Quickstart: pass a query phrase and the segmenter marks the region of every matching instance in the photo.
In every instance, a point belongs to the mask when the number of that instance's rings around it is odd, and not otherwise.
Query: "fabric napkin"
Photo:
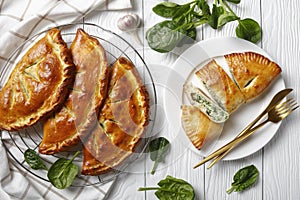
[[[132,7],[130,0],[66,0],[3,0],[0,4],[0,68],[4,65],[10,55],[17,46],[34,34],[46,29],[63,24],[67,24],[78,21],[91,11],[96,10],[100,12],[104,10],[115,10],[128,9]],[[9,156],[4,147],[2,142],[0,142],[0,200],[21,199],[104,199],[114,182],[113,180],[105,184],[82,187],[72,187],[62,190],[57,189],[48,182],[44,181],[29,173],[25,170]],[[10,137],[5,132],[1,132],[2,136],[7,147],[12,151],[16,148]]]

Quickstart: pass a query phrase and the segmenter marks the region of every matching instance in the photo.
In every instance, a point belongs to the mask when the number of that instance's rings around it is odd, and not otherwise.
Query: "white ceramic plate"
[[[168,75],[167,85],[168,89],[181,100],[181,104],[189,104],[183,94],[183,86],[186,81],[190,81],[194,82],[193,75],[195,68],[200,68],[210,60],[214,58],[223,66],[225,62],[223,56],[224,55],[235,52],[245,52],[250,51],[259,53],[273,60],[266,52],[254,44],[244,40],[232,37],[221,37],[202,41],[197,43],[185,51],[175,62],[172,66],[172,72]],[[172,132],[177,135],[182,144],[193,150],[193,151],[202,156],[207,156],[208,154],[222,146],[231,140],[237,135],[253,120],[260,114],[268,104],[274,95],[279,91],[285,88],[284,81],[280,75],[264,92],[264,93],[252,101],[239,107],[230,117],[225,123],[221,135],[217,138],[207,147],[198,151],[188,139],[181,126],[181,114],[180,105],[169,102],[167,92],[165,95],[165,105],[167,119],[173,129]],[[231,160],[243,158],[254,153],[263,147],[272,139],[280,125],[280,123],[277,124],[269,123],[259,130],[251,137],[231,151],[223,160]]]

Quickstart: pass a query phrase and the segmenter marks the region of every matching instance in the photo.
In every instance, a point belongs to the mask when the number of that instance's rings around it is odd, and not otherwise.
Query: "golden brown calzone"
[[[216,123],[212,121],[204,114],[199,109],[194,106],[188,105],[182,105],[181,110],[181,120],[182,126],[185,132],[189,139],[195,147],[199,150],[201,149],[205,141],[209,141],[212,138],[216,138],[221,132],[223,128],[223,124],[221,123]]]
[[[244,53],[234,53],[226,55],[225,54],[225,58],[229,66],[231,72],[234,78],[245,98],[247,102],[248,101],[256,97],[262,93],[277,76],[281,73],[281,69],[276,63],[271,61],[267,58],[260,54],[252,52],[246,52]]]
[[[76,36],[71,46],[71,51],[74,63],[76,67],[76,74],[75,81],[67,100],[61,110],[55,114],[44,123],[44,134],[42,142],[39,147],[39,152],[45,154],[51,154],[62,151],[78,143],[88,135],[91,129],[93,129],[97,122],[97,116],[106,96],[109,73],[109,67],[108,65],[105,51],[97,39],[90,36],[82,29],[78,29]]]
[[[84,159],[82,167],[82,174],[89,175],[97,175],[102,174],[122,163],[127,157],[133,153],[145,131],[149,120],[149,95],[135,67],[128,59],[121,57],[116,62],[112,68],[111,77],[108,92],[108,96],[100,113],[99,120],[99,126],[97,126],[84,144]]]
[[[71,54],[61,36],[60,30],[53,28],[47,32],[45,36],[32,46],[25,54],[17,64],[13,70],[7,82],[2,89],[0,93],[0,129],[11,130],[18,130],[25,127],[31,126],[55,110],[58,109],[65,100],[70,86],[73,82],[75,69],[72,61]]]

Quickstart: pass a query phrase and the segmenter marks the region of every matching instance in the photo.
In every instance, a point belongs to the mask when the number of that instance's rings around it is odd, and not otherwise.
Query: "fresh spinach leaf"
[[[191,13],[193,9],[190,8],[190,4],[183,4],[185,5],[181,5],[174,15],[172,19],[176,24],[181,25],[185,23],[190,23],[193,18],[193,17],[192,13]]]
[[[212,28],[217,29],[229,22],[234,21],[239,19],[239,18],[224,1],[220,1],[220,4],[214,4],[213,6],[212,13],[209,19],[209,24]]]
[[[229,22],[234,21],[239,19],[239,17],[237,17],[234,13],[228,12],[225,11],[224,13],[220,15],[218,19],[217,28],[219,28]]]
[[[227,1],[235,4],[239,4],[241,0],[225,0]]]
[[[240,38],[245,39],[254,43],[257,43],[261,38],[261,28],[259,24],[254,20],[249,18],[245,18],[247,19],[239,20],[239,23],[236,29],[236,36]]]
[[[218,6],[215,4],[214,4],[212,9],[212,13],[209,18],[208,23],[212,28],[217,29],[219,27],[218,24],[219,17],[223,14],[224,14],[225,11],[223,7],[219,6]]]
[[[195,41],[196,40],[197,32],[196,28],[190,28],[192,29],[188,29],[186,34],[188,37],[189,39],[190,37],[189,41],[192,41],[190,40]]]
[[[160,181],[158,184],[161,187],[159,187],[139,188],[138,191],[156,190],[155,195],[161,200],[174,200],[172,199],[181,200],[194,200],[195,196],[194,190],[191,184],[190,184],[184,180],[175,178],[171,176],[168,175],[165,179]]]
[[[159,162],[163,161],[164,158],[168,150],[170,145],[168,140],[166,138],[162,137],[158,137],[158,138],[152,140],[149,144],[150,157],[153,162],[154,160],[154,164],[153,167],[151,171],[151,174],[154,174]]]
[[[164,2],[162,3],[161,3],[157,5],[152,9],[154,13],[155,13],[160,16],[166,18],[170,18],[174,17],[175,13],[177,12],[180,7],[178,4],[171,2]]]
[[[211,10],[207,0],[194,0],[182,5],[170,2],[164,2],[159,4],[152,9],[157,15],[171,19],[169,20],[158,23],[148,30],[146,34],[146,38],[149,45],[153,50],[164,53],[168,52],[177,46],[181,46],[188,41],[183,39],[185,35],[191,38],[196,38],[197,32],[195,32],[197,27],[207,23],[214,29],[218,29],[227,23],[232,21],[239,20],[239,25],[236,30],[237,36],[252,41],[258,41],[261,37],[261,31],[259,26],[259,33],[257,28],[251,22],[253,30],[248,28],[250,24],[248,21],[244,26],[244,21],[240,19],[230,7],[227,2],[238,4],[241,0],[215,0],[213,4],[212,10]]]
[[[35,151],[31,149],[27,149],[24,153],[24,158],[26,162],[31,168],[36,170],[41,169],[48,170],[48,169],[39,156]]]
[[[229,194],[234,191],[237,192],[239,192],[247,189],[254,185],[258,178],[259,174],[258,170],[254,165],[250,165],[241,169],[234,175],[233,180],[234,181],[231,185],[231,189],[230,187],[226,192]]]
[[[146,38],[150,47],[155,50],[162,53],[168,52],[172,50],[181,41],[184,36],[184,33],[180,32],[181,31],[177,29],[178,25],[172,21],[168,20],[166,20],[155,25],[151,28],[147,30],[146,34]]]
[[[79,169],[80,168],[76,165],[72,163],[75,158],[80,152],[78,150],[71,159],[72,160],[70,160],[63,158],[59,158],[50,168],[47,175],[49,180],[55,187],[59,189],[63,189],[69,187],[72,183],[78,173]]]
[[[198,3],[198,7],[201,11],[203,17],[205,17],[209,18],[209,17],[211,14],[210,8],[207,2],[205,1],[207,0],[199,0]]]

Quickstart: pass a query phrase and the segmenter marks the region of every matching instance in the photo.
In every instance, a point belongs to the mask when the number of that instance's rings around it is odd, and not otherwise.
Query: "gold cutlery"
[[[194,167],[195,168],[196,168],[201,165],[217,156],[221,156],[225,156],[235,145],[247,138],[251,135],[259,128],[269,121],[276,123],[280,121],[286,117],[294,110],[298,107],[295,101],[293,100],[289,100],[286,102],[279,104],[275,107],[276,104],[289,93],[293,89],[288,89],[280,92],[276,95],[274,97],[270,103],[264,111],[250,124],[232,141],[227,144],[213,153],[211,154]],[[257,126],[252,129],[251,129],[253,125],[261,119],[267,112],[268,114],[268,119],[262,124]],[[210,167],[216,163],[216,162],[222,158],[222,157],[221,158],[213,162]],[[226,154],[222,155],[222,154],[226,152]],[[279,116],[276,118],[274,117]]]
[[[237,138],[237,139],[230,148],[219,156],[209,164],[208,169],[209,169],[216,163],[224,157],[221,156],[224,156],[240,142],[242,141],[251,135],[258,129],[270,121],[274,123],[277,123],[282,120],[286,117],[293,111],[299,107],[295,101],[294,99],[289,99],[288,101],[281,103],[283,104],[278,104],[275,108],[268,112],[268,119],[263,122],[252,129],[248,131],[248,132]]]
[[[268,112],[277,104],[293,90],[293,89],[288,88],[283,90],[282,90],[275,95],[272,99],[269,104],[261,114],[246,127],[239,135],[235,137],[235,139],[244,134],[252,128],[264,115]],[[230,151],[232,149],[230,149],[228,150],[222,154],[221,154],[214,159],[207,168],[209,169],[216,163],[226,156]]]

